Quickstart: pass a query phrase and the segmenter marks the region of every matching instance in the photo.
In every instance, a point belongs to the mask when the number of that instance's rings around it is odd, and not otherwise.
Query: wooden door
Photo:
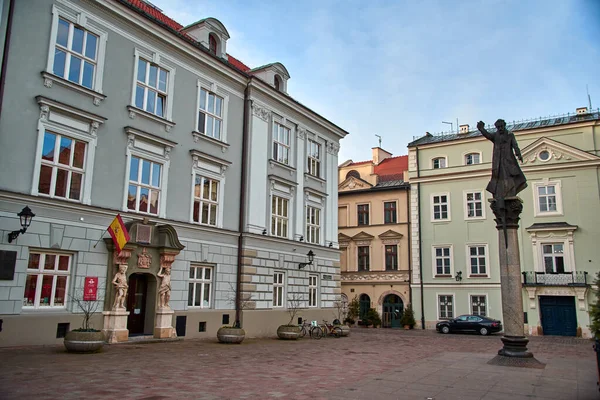
[[[128,322],[129,335],[144,334],[145,312],[147,289],[147,282],[148,284],[147,276],[142,274],[132,274],[129,278],[129,285],[127,299],[127,311],[129,311]]]

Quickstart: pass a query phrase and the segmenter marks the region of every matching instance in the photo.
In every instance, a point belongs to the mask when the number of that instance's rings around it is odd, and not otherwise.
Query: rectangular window
[[[200,96],[198,116],[198,131],[206,135],[214,138],[221,141],[223,119],[223,106],[224,102],[222,97],[220,97],[213,93],[201,87],[200,92]]]
[[[546,273],[565,273],[564,249],[564,245],[561,243],[556,243],[554,244],[543,244],[542,247],[544,264]]]
[[[90,89],[94,89],[95,76],[97,68],[97,58],[99,37],[83,29],[64,19],[59,18],[54,53],[53,74]]]
[[[81,201],[84,176],[84,169],[86,154],[86,143],[82,141],[72,139],[68,137],[45,131],[42,151],[40,173],[37,193],[76,201]]]
[[[451,275],[451,264],[450,247],[434,247],[435,255],[436,275]]]
[[[287,199],[273,195],[272,198],[272,205],[271,228],[271,234],[274,236],[286,238],[288,237],[288,222],[289,218],[288,209],[289,203],[288,199]]]
[[[368,204],[364,204],[362,205],[358,205],[357,207],[358,221],[358,225],[369,225],[369,206]]]
[[[320,223],[321,219],[320,217],[321,209],[311,206],[307,206],[306,211],[306,219],[307,217],[306,226],[306,239],[308,243],[313,243],[317,244],[320,243]]]
[[[273,307],[283,307],[284,301],[284,273],[280,272],[275,272],[273,276],[274,281],[273,284]]]
[[[384,223],[388,224],[393,223],[397,223],[397,221],[396,202],[384,202]]]
[[[284,126],[276,122],[275,122],[273,126],[273,159],[279,162],[284,164],[289,165],[290,145],[290,130]]]
[[[436,158],[432,160],[433,168],[436,169],[445,168],[446,166],[446,159],[444,158]]]
[[[161,177],[162,165],[158,163],[134,156],[131,156],[129,181],[127,203],[128,210],[143,213],[158,215],[161,189]]]
[[[312,140],[308,140],[308,173],[313,176],[320,177],[321,155],[321,145],[316,142]]]
[[[482,317],[487,315],[486,310],[486,296],[478,295],[472,295],[471,298],[471,302],[472,314],[475,315],[482,316]]]
[[[139,57],[138,64],[136,81],[135,106],[140,109],[164,118],[167,107],[167,99],[168,71],[156,65]]]
[[[445,220],[449,218],[448,207],[448,195],[433,195],[433,220]]]
[[[469,251],[470,269],[471,275],[487,275],[486,261],[485,246],[468,246]]]
[[[480,155],[477,153],[470,153],[472,154],[467,154],[465,157],[465,161],[466,165],[470,165],[479,164],[480,162]]]
[[[398,270],[397,247],[397,245],[385,245],[385,260],[386,270]]]
[[[370,247],[368,246],[359,246],[358,249],[358,271],[369,271],[370,267]]]
[[[30,252],[29,257],[23,302],[23,307],[39,309],[60,308],[64,308],[67,294],[71,268],[72,259],[71,255],[52,253]]]
[[[556,185],[549,185],[547,186],[537,186],[538,193],[538,197],[539,209],[541,213],[548,212],[557,212],[557,200]]]
[[[211,293],[213,274],[213,268],[206,266],[191,266],[190,268],[188,298],[188,307],[211,308]]]
[[[466,195],[467,218],[476,218],[483,217],[483,197],[482,192],[467,192]]]
[[[317,298],[318,288],[318,276],[316,275],[310,275],[309,278],[309,284],[308,288],[309,292],[309,302],[308,306],[311,307],[317,307],[318,302]]]
[[[438,295],[439,313],[439,319],[453,319],[453,295]]]
[[[218,218],[219,196],[219,188],[220,182],[216,180],[196,175],[195,178],[194,192],[193,221],[198,223],[216,226]]]

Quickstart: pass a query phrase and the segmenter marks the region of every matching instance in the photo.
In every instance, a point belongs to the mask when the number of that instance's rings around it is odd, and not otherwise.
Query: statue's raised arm
[[[485,128],[485,124],[482,120],[477,123],[477,127],[484,137],[491,141],[494,141],[493,134],[489,133]]]

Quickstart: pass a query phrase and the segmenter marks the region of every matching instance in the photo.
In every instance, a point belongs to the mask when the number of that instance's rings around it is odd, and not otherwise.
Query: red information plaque
[[[93,301],[97,300],[97,295],[98,277],[86,277],[85,279],[84,290],[83,300],[86,301]]]

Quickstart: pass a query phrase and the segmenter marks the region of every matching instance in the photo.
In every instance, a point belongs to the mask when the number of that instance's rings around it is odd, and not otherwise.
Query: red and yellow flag
[[[130,239],[128,232],[122,220],[120,215],[118,214],[112,222],[108,228],[109,233],[117,250],[117,254],[120,253],[123,248]]]

